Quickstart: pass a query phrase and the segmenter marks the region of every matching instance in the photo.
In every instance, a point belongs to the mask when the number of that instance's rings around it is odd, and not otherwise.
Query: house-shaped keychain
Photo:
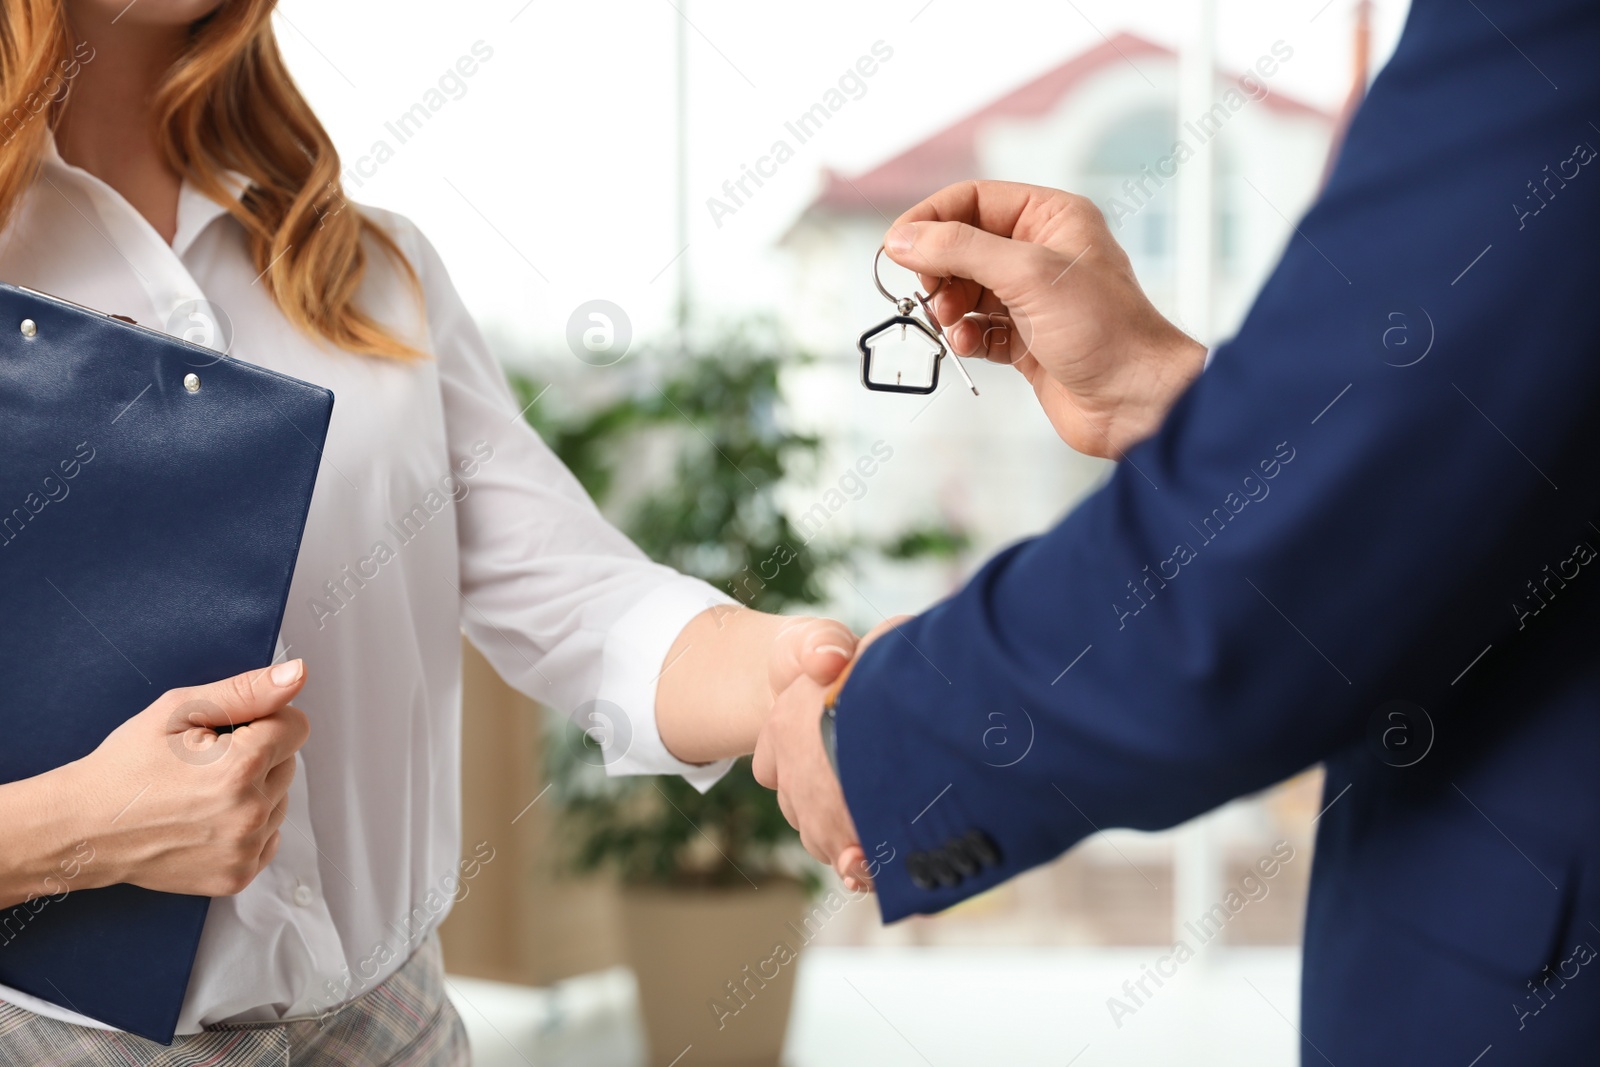
[[[943,342],[923,321],[909,314],[911,301],[906,300],[901,303],[902,312],[863,333],[858,341],[863,385],[870,390],[929,395],[937,389],[940,363],[946,352]]]
[[[928,303],[931,294],[916,294],[916,299],[892,296],[884,287],[877,274],[878,258],[884,253],[881,247],[874,261],[874,281],[880,293],[895,305],[897,314],[863,333],[858,340],[862,383],[868,390],[925,395],[935,392],[938,388],[940,365],[948,350],[942,333]],[[978,391],[958,359],[957,368],[974,394]],[[921,305],[927,321],[915,315],[917,303]]]

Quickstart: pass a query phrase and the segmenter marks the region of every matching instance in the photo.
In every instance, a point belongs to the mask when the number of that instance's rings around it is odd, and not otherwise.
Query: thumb
[[[281,711],[300,692],[305,680],[304,660],[296,659],[267,668],[243,673],[205,685],[173,691],[174,707],[169,720],[169,733],[180,733],[196,728],[218,731],[245,724]]]
[[[795,619],[782,633],[773,661],[771,681],[775,692],[781,692],[803,675],[822,686],[830,684],[855,654],[856,637],[847,626],[834,620],[822,618]]]
[[[857,640],[853,632],[844,624],[832,619],[815,619],[804,630],[800,662],[804,673],[813,681],[821,685],[831,683],[841,670],[854,656]]]
[[[859,843],[846,847],[834,860],[834,869],[843,882],[847,890],[854,892],[872,892],[874,888],[873,880],[862,848]]]
[[[886,236],[884,247],[890,258],[900,265],[930,278],[968,278],[997,295],[1015,291],[1026,278],[1031,277],[1034,258],[1041,250],[1041,246],[996,235],[967,223],[926,221],[893,226]]]

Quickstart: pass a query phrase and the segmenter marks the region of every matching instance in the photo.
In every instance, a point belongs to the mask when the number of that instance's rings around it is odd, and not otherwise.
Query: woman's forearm
[[[825,619],[776,616],[740,607],[710,608],[689,621],[669,651],[657,686],[656,723],[668,751],[684,762],[705,763],[751,752],[776,695],[804,672],[826,684],[849,659],[856,641],[844,625]]]
[[[94,881],[91,871],[93,851],[73,800],[71,778],[73,764],[32,778],[0,785],[0,910],[0,933],[5,930],[5,911],[39,897],[58,896],[75,888],[85,888],[108,883]]]

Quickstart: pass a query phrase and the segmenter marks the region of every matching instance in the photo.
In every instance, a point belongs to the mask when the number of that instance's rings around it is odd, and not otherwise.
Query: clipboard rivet
[[[184,388],[190,393],[197,393],[201,387],[201,382],[199,376],[194,373],[187,373],[183,380]]]
[[[34,320],[25,318],[21,322],[19,328],[22,335],[27,338],[33,338],[37,333],[37,325]]]

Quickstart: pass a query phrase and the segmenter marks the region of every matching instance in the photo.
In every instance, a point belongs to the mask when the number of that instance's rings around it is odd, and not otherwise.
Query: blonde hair
[[[343,199],[337,150],[290,77],[279,52],[270,19],[276,0],[231,0],[192,26],[190,44],[164,78],[154,101],[157,141],[169,164],[201,193],[224,205],[247,231],[251,259],[285,317],[302,330],[348,352],[406,360],[424,355],[364,312],[354,299],[369,263],[364,241],[369,239],[393,260],[420,299],[417,272],[388,234]],[[4,225],[35,178],[46,147],[49,125],[33,120],[45,95],[49,122],[58,119],[79,61],[62,0],[0,0],[0,121],[10,135],[0,156],[0,225]],[[223,179],[229,169],[245,175],[249,188],[237,198]]]

